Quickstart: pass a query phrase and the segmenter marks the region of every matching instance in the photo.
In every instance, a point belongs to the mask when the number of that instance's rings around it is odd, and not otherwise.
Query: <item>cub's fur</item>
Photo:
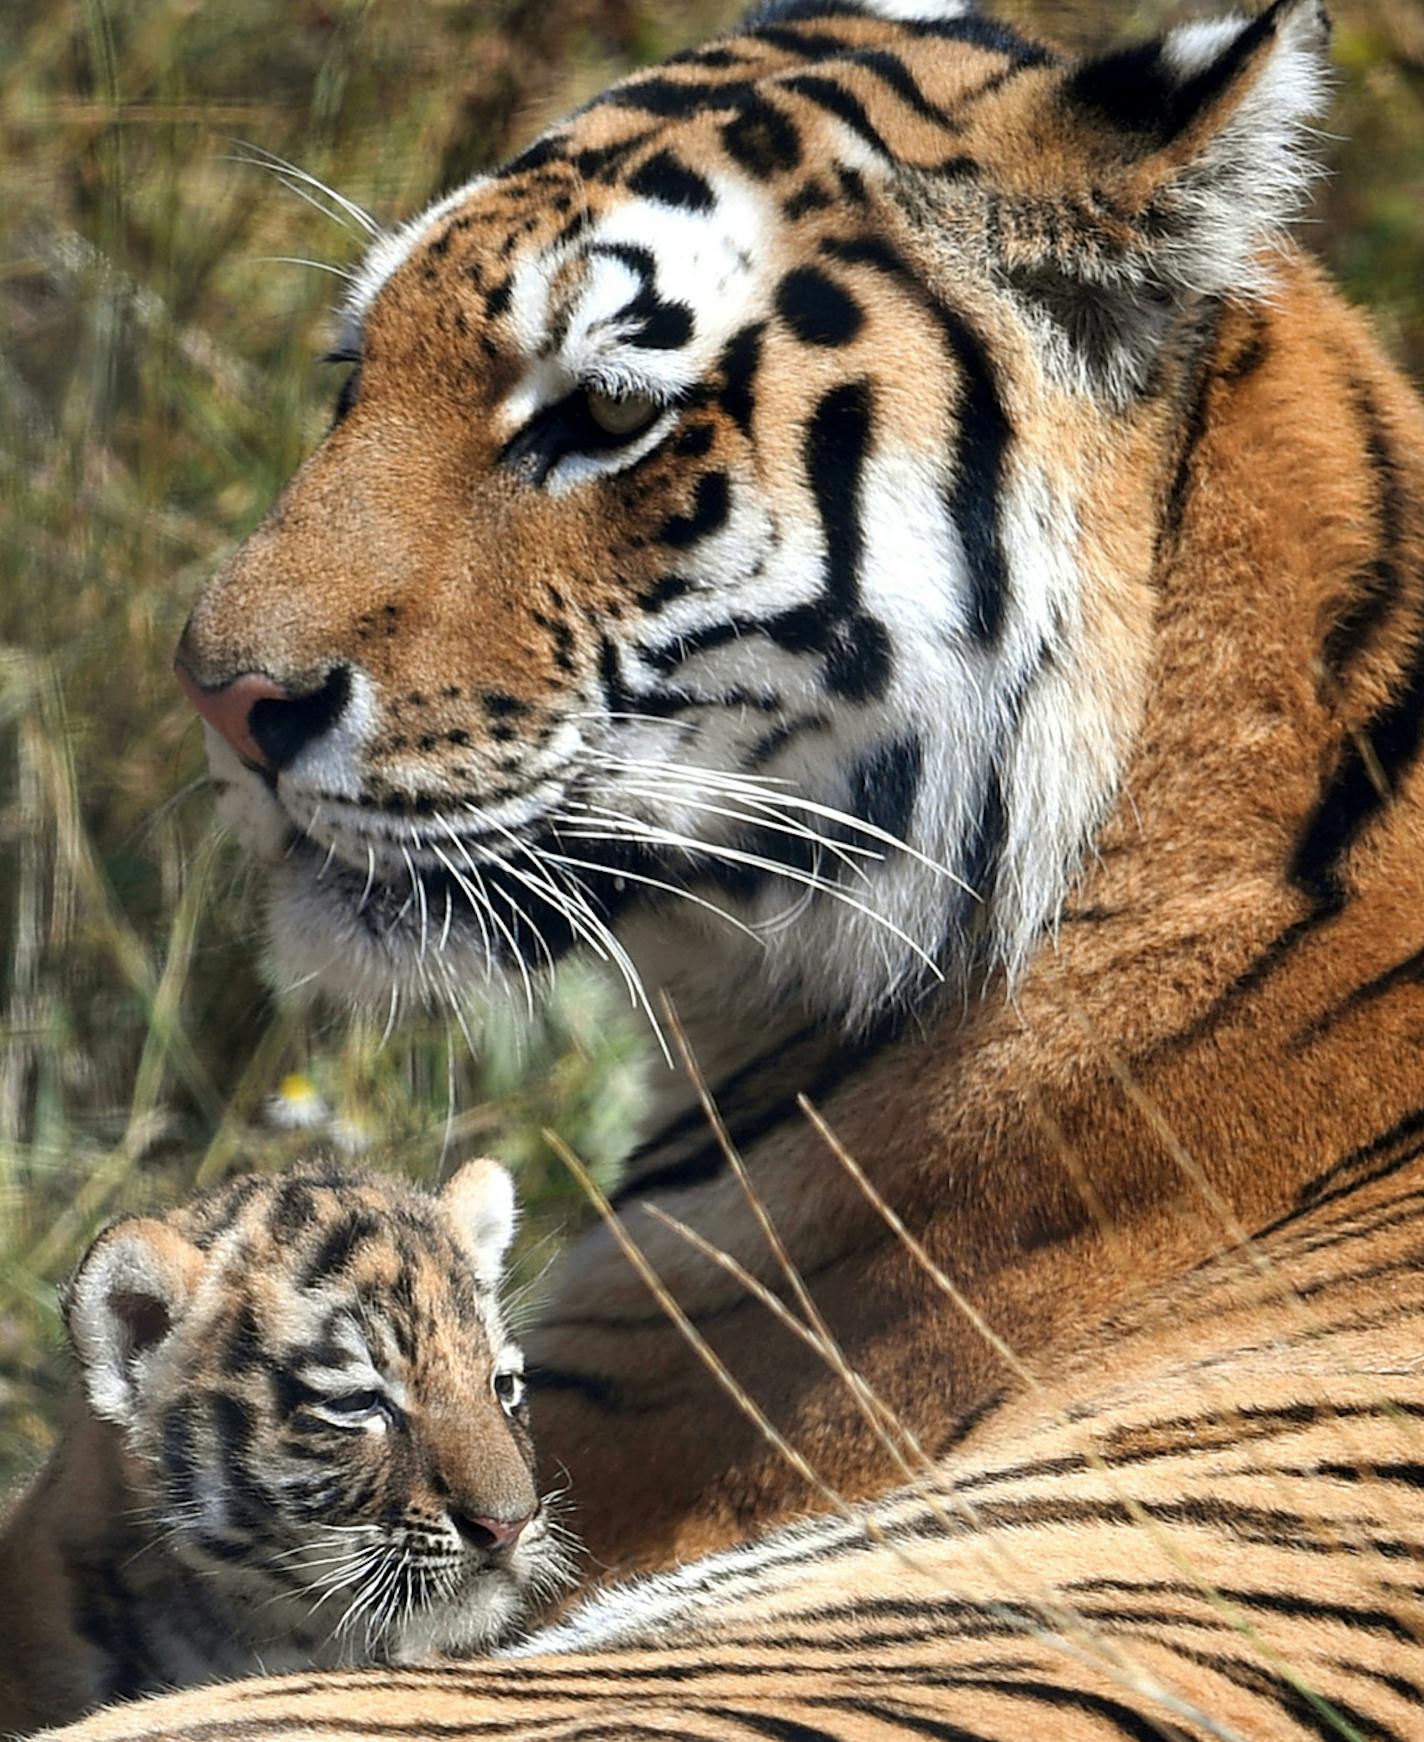
[[[0,1541],[0,1734],[65,1720],[107,1700],[270,1669],[416,1659],[433,1651],[485,1647],[564,1579],[568,1555],[536,1492],[519,1351],[504,1330],[496,1292],[515,1213],[508,1174],[484,1161],[468,1164],[434,1199],[393,1181],[322,1166],[281,1179],[245,1175],[161,1219],[122,1219],[97,1238],[69,1286],[64,1319],[83,1376],[67,1428],[45,1468],[8,1517]]]
[[[932,1450],[1016,1376],[1003,1345],[1034,1365],[1101,1345],[1116,1308],[1303,1205],[1332,1168],[1405,1148],[1424,1108],[1424,810],[1424,416],[1362,322],[1283,233],[1309,173],[1305,131],[1327,89],[1327,24],[1317,0],[1288,0],[1095,60],[1071,61],[951,1],[764,4],[731,36],[618,84],[514,160],[375,244],[344,324],[352,371],[335,428],[196,607],[178,652],[234,826],[270,864],[274,961],[346,991],[491,993],[571,948],[600,947],[640,988],[670,990],[752,1176],[849,1358]],[[821,1499],[728,1403],[601,1230],[568,1254],[532,1353],[542,1370],[540,1444],[569,1469],[597,1557],[654,1567],[726,1544]],[[833,1373],[641,1204],[665,1206],[779,1289],[781,1272],[700,1114],[671,1093],[653,1105],[623,1207],[685,1312],[824,1479],[855,1496],[881,1491],[897,1473]],[[796,1110],[806,1090],[995,1336],[929,1284]]]

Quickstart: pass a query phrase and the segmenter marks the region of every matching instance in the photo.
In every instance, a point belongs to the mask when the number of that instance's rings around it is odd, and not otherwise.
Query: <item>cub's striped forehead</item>
[[[195,1201],[174,1218],[174,1227],[208,1256],[223,1319],[230,1318],[234,1343],[228,1359],[241,1361],[244,1341],[280,1332],[287,1341],[325,1330],[339,1343],[360,1324],[366,1346],[373,1336],[408,1360],[438,1322],[457,1330],[473,1354],[490,1354],[489,1332],[498,1336],[496,1302],[482,1286],[438,1203],[393,1181],[341,1171],[314,1171],[273,1178],[249,1175]]]

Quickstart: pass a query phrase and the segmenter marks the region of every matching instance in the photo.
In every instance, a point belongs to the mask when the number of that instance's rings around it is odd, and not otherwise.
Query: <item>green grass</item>
[[[610,1178],[619,1162],[643,1070],[641,1037],[590,975],[568,975],[552,1016],[521,1037],[509,1021],[485,1021],[474,1060],[455,1025],[382,1036],[377,1025],[276,1006],[254,974],[257,899],[238,861],[211,833],[198,734],[168,675],[172,647],[201,581],[248,530],[324,427],[331,386],[314,363],[340,280],[277,257],[349,263],[358,240],[243,162],[241,142],[293,159],[386,217],[408,213],[628,67],[697,39],[738,10],[723,0],[429,0],[408,6],[340,0],[7,0],[0,20],[0,934],[0,1482],[33,1464],[50,1442],[62,1372],[54,1290],[96,1228],[121,1208],[164,1204],[238,1166],[279,1167],[318,1144],[365,1144],[379,1162],[427,1177],[485,1150],[517,1161],[541,1233],[573,1210],[539,1132],[554,1123]],[[1405,0],[1344,0],[1340,7],[1341,100],[1326,151],[1339,173],[1322,193],[1315,237],[1352,296],[1375,309],[1387,343],[1424,377],[1424,13]],[[1080,44],[1133,33],[1189,10],[1151,0],[1004,0],[998,14]],[[268,1110],[293,1072],[313,1081],[332,1113],[317,1130],[286,1130]]]

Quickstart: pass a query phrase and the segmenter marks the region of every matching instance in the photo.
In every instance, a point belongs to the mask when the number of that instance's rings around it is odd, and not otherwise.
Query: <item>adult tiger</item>
[[[1040,1371],[1066,1351],[1109,1350],[1115,1309],[1299,1206],[1340,1168],[1408,1157],[1424,1115],[1419,1030],[1424,913],[1418,754],[1424,723],[1424,421],[1408,389],[1319,272],[1280,237],[1306,180],[1298,136],[1322,100],[1327,24],[1315,0],[1282,0],[1254,20],[1189,26],[1139,50],[1071,63],[952,3],[764,5],[737,34],[616,86],[497,173],[459,190],[371,250],[336,353],[352,365],[331,435],[197,606],[178,652],[230,820],[272,864],[271,954],[278,971],[358,993],[426,995],[515,979],[577,947],[604,948],[640,987],[670,989],[757,1186],[849,1360],[936,1456],[1014,1376],[1002,1344]],[[721,1546],[818,1498],[713,1384],[601,1230],[573,1248],[540,1339],[539,1444],[569,1467],[592,1550],[606,1566],[655,1566]],[[638,1234],[690,1318],[824,1481],[853,1496],[884,1490],[897,1471],[837,1376],[706,1259],[639,1214]],[[653,1110],[627,1201],[664,1205],[775,1284],[780,1272],[698,1111],[669,1092]],[[804,1089],[999,1339],[987,1338],[911,1259],[795,1110]]]

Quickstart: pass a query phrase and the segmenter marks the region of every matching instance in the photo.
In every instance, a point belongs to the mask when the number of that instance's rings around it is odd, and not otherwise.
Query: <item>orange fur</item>
[[[502,743],[556,722],[597,662],[599,627],[627,615],[669,569],[655,529],[692,512],[708,465],[741,465],[778,516],[806,515],[800,437],[838,381],[870,379],[880,412],[910,447],[972,409],[963,376],[944,369],[927,308],[962,314],[995,357],[1022,462],[1040,467],[1053,506],[1071,505],[1083,618],[1064,678],[1074,696],[1100,699],[1100,731],[1131,754],[1064,908],[1010,988],[1004,973],[924,1005],[894,1041],[860,1058],[842,1034],[782,1036],[789,1092],[815,1081],[829,1123],[1000,1341],[987,1340],[894,1240],[804,1122],[771,1119],[747,1153],[749,1173],[850,1361],[933,1456],[953,1449],[991,1401],[1073,1358],[1098,1371],[1116,1362],[1121,1313],[1372,1165],[1404,1165],[1420,1114],[1424,848],[1417,724],[1424,678],[1424,413],[1364,327],[1312,265],[1264,231],[1223,264],[1208,245],[1251,181],[1208,185],[1316,9],[1287,0],[1242,36],[1243,52],[1161,147],[1128,93],[1125,132],[1098,100],[1104,74],[1028,57],[1008,75],[1002,51],[845,16],[813,21],[815,71],[889,143],[896,172],[776,226],[776,272],[866,237],[914,264],[910,288],[863,252],[844,268],[867,322],[838,349],[796,349],[772,323],[758,365],[755,439],[713,394],[703,466],[660,448],[636,473],[560,493],[527,488],[501,464],[500,403],[520,374],[488,301],[496,260],[538,253],[577,201],[615,213],[634,168],[659,149],[730,175],[725,113],[710,95],[689,115],[648,113],[637,94],[576,116],[548,154],[473,189],[419,233],[368,308],[356,405],[197,608],[179,654],[209,689],[255,670],[304,693],[346,661],[369,676],[379,725],[360,753],[364,800],[393,816],[500,779]],[[664,1566],[715,1550],[813,1505],[814,1495],[711,1381],[602,1230],[564,1258],[535,1354],[547,1373],[539,1441],[570,1472],[594,1556],[613,1573]],[[835,1373],[668,1229],[630,1209],[632,1228],[686,1313],[824,1482],[855,1499],[884,1491],[897,1471]],[[650,1193],[774,1286],[779,1274],[734,1178],[717,1173]],[[682,89],[747,81],[793,107],[794,27],[649,76],[666,108]],[[750,970],[744,1011],[699,1007],[698,964],[687,945],[666,976],[708,1070],[736,1070],[740,1022],[763,1016]],[[767,179],[784,212],[852,154],[842,122],[808,100],[797,110],[803,161]],[[522,704],[516,734],[472,726],[468,698],[483,689]],[[1203,1326],[1228,1371],[1247,1374],[1247,1322]],[[1050,343],[1067,285],[1101,323]],[[883,49],[914,77],[918,110],[875,67]],[[623,153],[606,177],[568,167],[613,146]],[[1181,243],[1201,223],[1200,259]]]

